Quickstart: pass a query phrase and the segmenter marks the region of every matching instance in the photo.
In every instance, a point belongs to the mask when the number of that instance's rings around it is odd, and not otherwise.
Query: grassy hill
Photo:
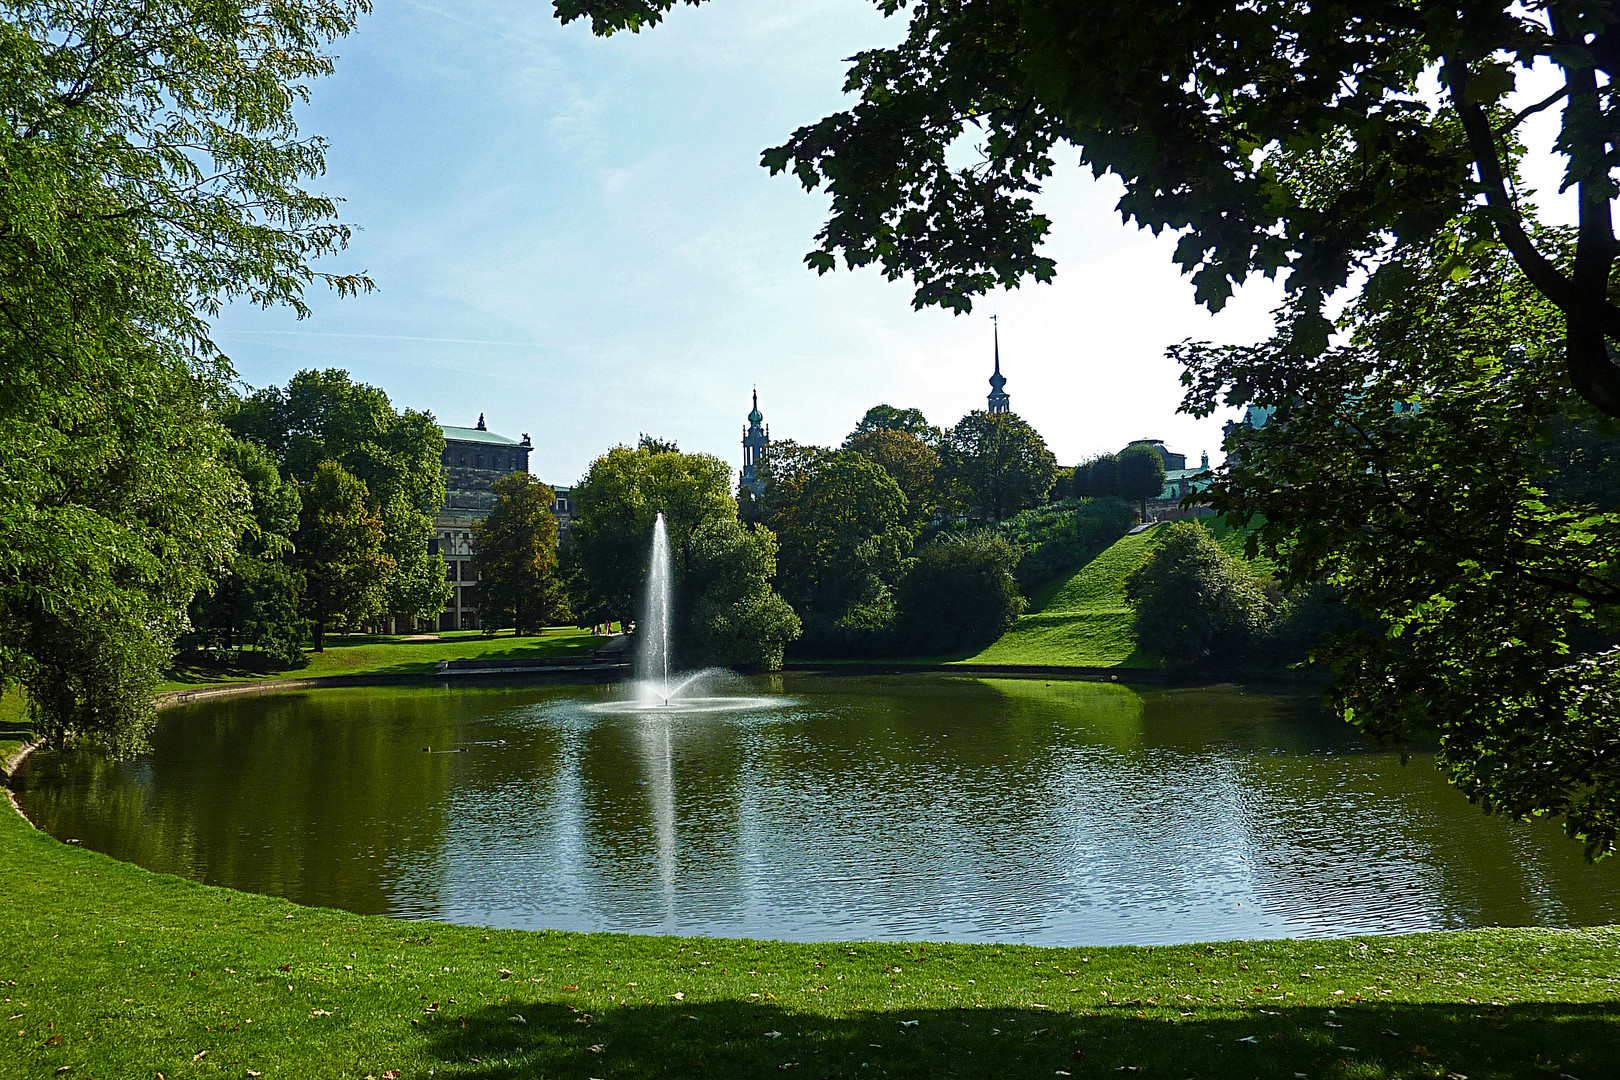
[[[1071,575],[1042,591],[1028,612],[1004,636],[965,663],[1148,667],[1151,662],[1138,654],[1131,625],[1133,612],[1124,595],[1124,579],[1145,560],[1157,542],[1158,529],[1123,537]]]

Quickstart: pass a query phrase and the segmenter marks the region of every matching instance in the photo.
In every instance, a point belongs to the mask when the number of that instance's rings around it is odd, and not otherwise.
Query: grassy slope
[[[1087,949],[901,944],[813,945],[488,930],[348,915],[163,877],[51,839],[0,808],[0,880],[7,882],[6,917],[0,924],[0,991],[10,1022],[0,1030],[0,1076],[169,1077],[557,1078],[775,1076],[796,1065],[805,1077],[1162,1077],[1353,1078],[1466,1076],[1474,1080],[1567,1076],[1596,1080],[1620,1058],[1619,930],[1502,930],[1329,942],[1262,942],[1180,947]]]
[[[1002,637],[967,662],[986,663],[1091,666],[1147,666],[1147,661],[1136,655],[1136,645],[1131,626],[1132,611],[1124,595],[1124,578],[1146,559],[1156,538],[1154,530],[1122,538],[1083,567],[1036,599],[1031,612],[1025,615]]]
[[[379,673],[409,673],[430,672],[441,660],[557,655],[594,648],[604,640],[574,627],[549,628],[543,636],[514,637],[506,633],[489,638],[474,630],[442,634],[437,641],[414,642],[401,639],[360,636],[328,638],[326,652],[309,654],[309,664],[303,668],[267,674],[243,671],[224,672],[201,670],[184,671],[159,687],[164,690],[207,684],[276,678]]]

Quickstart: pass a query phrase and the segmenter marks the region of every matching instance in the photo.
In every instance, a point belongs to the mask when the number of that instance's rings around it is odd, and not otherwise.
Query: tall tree
[[[432,415],[414,410],[396,411],[384,390],[355,382],[345,370],[300,370],[284,389],[272,386],[258,391],[235,408],[227,421],[239,434],[271,449],[288,477],[307,484],[321,463],[333,460],[366,485],[371,508],[384,524],[384,548],[394,567],[386,583],[385,612],[410,618],[430,618],[442,610],[450,595],[443,558],[431,551],[432,517],[444,500],[443,435]]]
[[[327,630],[351,630],[381,614],[387,599],[387,583],[394,567],[384,548],[385,536],[382,521],[373,513],[364,483],[331,460],[316,465],[313,478],[301,488],[302,513],[295,541],[295,563],[305,576],[304,610],[312,625],[313,650],[323,652]]]
[[[940,463],[939,456],[931,446],[917,435],[901,430],[879,428],[850,438],[846,443],[846,449],[862,455],[885,471],[905,495],[907,500],[907,521],[914,529],[919,528],[932,516],[940,501],[937,480]]]
[[[517,635],[553,624],[567,613],[566,595],[558,573],[558,523],[553,511],[554,490],[528,473],[511,473],[494,484],[497,501],[487,518],[473,526],[473,560],[479,578],[478,593],[480,620],[490,629],[510,620]]]
[[[307,624],[300,611],[304,577],[290,565],[301,506],[296,483],[283,479],[270,453],[257,444],[233,438],[224,447],[222,456],[242,479],[251,500],[251,525],[244,531],[228,571],[211,588],[198,594],[190,604],[191,641],[229,649],[252,647],[274,666],[287,667],[301,664]]]
[[[635,621],[645,588],[654,523],[660,511],[665,515],[675,579],[676,649],[682,663],[711,663],[747,669],[779,667],[783,646],[799,634],[799,623],[791,608],[771,589],[769,578],[774,569],[775,537],[763,526],[745,527],[739,522],[737,501],[730,495],[731,467],[709,455],[679,453],[658,440],[645,439],[634,449],[618,446],[593,462],[584,479],[571,490],[575,509],[565,553],[571,571],[576,617],[591,621]]]
[[[1166,472],[1163,459],[1155,448],[1147,444],[1137,443],[1126,448],[1117,456],[1116,490],[1120,497],[1139,504],[1141,519],[1147,521],[1146,500],[1159,497],[1163,490]]]
[[[1460,261],[1453,245],[1407,247],[1393,254],[1407,281],[1399,292],[1372,291],[1347,312],[1342,343],[1302,370],[1290,343],[1287,317],[1274,340],[1240,350],[1191,345],[1178,350],[1191,382],[1189,409],[1213,410],[1236,383],[1276,410],[1271,423],[1234,428],[1211,490],[1214,507],[1253,527],[1251,544],[1276,562],[1284,585],[1297,592],[1325,585],[1365,617],[1316,651],[1335,671],[1331,701],[1340,715],[1378,737],[1438,736],[1440,762],[1463,791],[1489,809],[1517,816],[1558,815],[1592,855],[1612,854],[1620,840],[1620,758],[1614,740],[1615,704],[1620,695],[1620,514],[1602,502],[1606,485],[1581,482],[1582,470],[1608,468],[1604,454],[1584,463],[1567,450],[1572,429],[1600,444],[1605,425],[1544,360],[1562,347],[1563,315],[1513,271],[1505,251]]]
[[[0,46],[6,74],[0,93],[0,561],[0,679],[23,683],[45,735],[91,737],[122,751],[139,746],[152,719],[151,691],[195,592],[229,562],[235,537],[248,523],[247,492],[219,456],[225,439],[208,414],[232,374],[209,340],[208,317],[233,298],[303,310],[313,260],[343,248],[349,231],[334,219],[335,202],[301,187],[323,169],[324,143],[299,135],[293,114],[308,99],[308,83],[332,70],[329,42],[352,29],[362,0],[107,0],[95,4],[18,0],[0,16]],[[343,293],[368,286],[362,277],[325,277]]]
[[[1074,493],[1080,497],[1100,498],[1118,495],[1118,461],[1114,455],[1104,454],[1093,457],[1076,468]]]
[[[852,444],[857,438],[881,431],[902,432],[916,437],[930,444],[937,444],[941,435],[940,429],[930,425],[921,411],[915,408],[899,408],[885,404],[878,404],[866,412],[845,441],[845,448],[852,448]]]
[[[1056,479],[1056,461],[1038,432],[1016,414],[975,411],[962,418],[946,435],[942,459],[945,473],[964,488],[972,505],[998,520],[1044,502]]]
[[[868,631],[886,631],[893,620],[892,590],[914,539],[907,525],[907,498],[886,471],[854,451],[828,451],[814,458],[789,498],[772,503],[771,525],[780,542],[778,581],[783,595],[806,622],[807,636],[814,647],[825,647],[852,630],[858,637]]]
[[[1583,397],[1610,416],[1620,416],[1620,372],[1606,343],[1620,337],[1620,308],[1608,296],[1619,249],[1612,226],[1620,100],[1608,87],[1620,73],[1620,11],[1612,0],[1556,0],[1464,6],[1423,0],[1356,0],[1328,5],[1276,0],[1198,8],[1163,0],[1143,6],[1094,1],[944,0],[909,6],[910,28],[900,44],[857,53],[845,84],[858,101],[762,153],[765,166],[831,193],[831,214],[806,262],[818,271],[880,263],[888,278],[912,277],[916,303],[964,310],[989,289],[1053,278],[1054,262],[1038,252],[1051,224],[1031,200],[1052,172],[1061,143],[1096,173],[1112,172],[1125,188],[1117,209],[1128,222],[1181,234],[1174,258],[1194,280],[1199,301],[1217,309],[1253,272],[1287,279],[1296,355],[1316,355],[1328,347],[1327,297],[1382,260],[1391,236],[1413,243],[1436,237],[1462,212],[1473,219],[1464,244],[1493,233],[1564,322],[1564,348],[1542,361],[1562,367]],[[1574,258],[1564,262],[1537,235],[1511,177],[1524,121],[1555,106],[1563,114],[1556,145],[1580,211]],[[557,0],[561,20],[589,17],[598,34],[655,25],[676,0]],[[1509,102],[1520,77],[1539,67],[1556,75],[1558,88],[1539,102]],[[979,160],[958,161],[951,151],[965,141],[979,148]]]

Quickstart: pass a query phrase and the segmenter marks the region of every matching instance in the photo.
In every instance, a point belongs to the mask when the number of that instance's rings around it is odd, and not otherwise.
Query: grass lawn
[[[823,945],[488,930],[349,915],[160,876],[48,838],[0,807],[0,879],[8,883],[0,942],[0,993],[9,1019],[0,1032],[0,1077],[54,1077],[524,1078],[931,1077],[1380,1078],[1601,1080],[1620,1062],[1620,927],[1578,931],[1498,930],[1325,942],[1254,942],[1152,949],[876,944]]]
[[[1067,578],[1053,584],[1036,597],[1029,613],[1021,617],[1005,635],[966,662],[985,664],[1064,665],[1102,667],[1150,667],[1150,662],[1138,654],[1132,625],[1133,611],[1124,595],[1124,578],[1147,558],[1157,540],[1157,529],[1134,535],[1125,536]]]
[[[298,678],[334,675],[431,672],[437,663],[444,660],[565,655],[594,648],[606,640],[574,627],[548,628],[542,636],[513,637],[508,631],[489,638],[478,631],[445,632],[432,641],[410,641],[402,638],[359,635],[329,635],[324,653],[308,653],[309,663],[302,668],[270,673],[252,671],[193,668],[176,672],[174,678],[161,684],[159,690],[180,689],[199,685],[262,680],[268,678]]]

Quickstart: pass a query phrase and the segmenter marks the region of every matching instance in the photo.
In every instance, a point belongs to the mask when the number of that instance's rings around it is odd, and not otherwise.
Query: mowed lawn
[[[809,944],[493,930],[349,915],[156,875],[41,835],[0,807],[0,879],[8,883],[0,940],[0,992],[8,1019],[0,1034],[0,1077],[156,1078],[559,1078],[871,1077],[1098,1078],[1457,1078],[1504,1080],[1613,1077],[1620,1058],[1620,930],[1492,930],[1336,941],[1230,943],[1151,948],[1039,948],[999,945]]]
[[[1147,559],[1157,541],[1158,529],[1123,537],[1090,562],[1044,592],[1007,633],[987,648],[963,662],[982,664],[1059,665],[1090,667],[1149,667],[1150,661],[1138,655],[1132,623],[1134,613],[1124,594],[1124,579]]]
[[[442,633],[435,640],[421,641],[360,635],[328,637],[324,653],[308,653],[308,664],[301,668],[269,673],[199,669],[183,670],[159,687],[163,691],[200,685],[279,678],[300,678],[339,675],[387,673],[428,673],[444,660],[581,655],[608,640],[573,627],[555,627],[539,635],[516,637],[506,631],[491,637],[474,630]]]

